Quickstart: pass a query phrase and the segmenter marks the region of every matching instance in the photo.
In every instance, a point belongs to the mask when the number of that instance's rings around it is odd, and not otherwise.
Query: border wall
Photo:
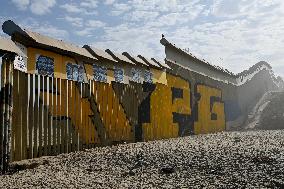
[[[161,42],[165,47],[165,62],[146,58],[142,56],[133,56],[128,53],[117,54],[109,50],[104,51],[87,46],[82,48],[29,31],[23,30],[11,21],[6,21],[2,28],[13,40],[14,49],[8,50],[0,45],[1,51],[10,55],[8,59],[3,59],[1,77],[1,145],[1,170],[6,171],[9,162],[76,151],[84,149],[127,142],[136,142],[163,139],[224,131],[233,127],[240,128],[248,113],[267,90],[279,90],[282,81],[275,79],[270,66],[266,63],[260,63],[248,71],[236,75],[198,59],[176,47],[163,38]],[[24,57],[20,62],[18,54]],[[10,87],[6,89],[7,81]],[[9,72],[3,68],[10,68]]]
[[[219,67],[214,66],[186,52],[167,41],[165,38],[161,38],[161,42],[165,47],[166,61],[172,69],[168,72],[177,75],[187,81],[191,86],[191,88],[196,90],[196,87],[201,84],[213,88],[217,89],[222,91],[222,102],[224,103],[226,130],[241,130],[247,119],[250,112],[261,98],[267,91],[274,91],[283,90],[283,81],[280,77],[276,78],[272,70],[272,68],[267,62],[260,62],[256,64],[249,69],[242,72],[236,75]],[[196,99],[196,91],[191,94],[192,98],[193,111],[198,111],[198,104],[199,98],[198,93]]]

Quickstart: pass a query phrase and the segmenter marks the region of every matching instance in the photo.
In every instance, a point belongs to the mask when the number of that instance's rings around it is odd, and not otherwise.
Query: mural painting
[[[142,128],[141,136],[135,136],[146,141],[159,139],[170,138],[189,135],[192,134],[197,134],[221,131],[225,130],[225,121],[224,104],[221,99],[221,90],[203,85],[197,85],[196,90],[196,96],[200,96],[200,98],[196,98],[195,103],[191,103],[191,87],[189,82],[178,77],[167,74],[168,85],[157,84],[153,86],[150,96],[143,101],[139,109],[140,125]]]
[[[91,80],[86,83],[76,81],[14,71],[14,93],[13,100],[14,104],[11,149],[12,153],[11,157],[12,161],[57,154],[75,151],[90,147],[128,142],[146,141],[171,138],[196,134],[216,132],[225,130],[225,116],[221,90],[197,83],[193,91],[190,82],[179,77],[167,74],[167,85],[156,83],[137,83],[132,81],[128,84],[116,82],[107,83]],[[192,95],[195,97],[193,102]]]
[[[36,57],[35,63],[29,58],[28,73],[14,74],[15,86],[19,90],[14,96],[15,107],[14,112],[15,116],[12,137],[13,160],[18,160],[46,155],[52,155],[79,150],[90,147],[128,142],[146,141],[171,138],[189,135],[221,131],[225,130],[225,121],[224,104],[222,100],[222,91],[216,88],[200,84],[194,86],[187,80],[175,75],[161,71],[142,72],[138,69],[131,69],[129,77],[121,67],[114,67],[114,80],[110,82],[107,78],[109,74],[109,68],[93,64],[89,69],[83,64],[76,64],[75,59],[40,50],[32,49],[28,52],[31,57]],[[123,83],[124,76],[129,78],[129,83]],[[164,74],[163,83],[159,83],[159,78]],[[22,100],[24,95],[27,100]],[[23,146],[17,149],[16,146]],[[158,72],[163,74],[154,74]]]
[[[196,88],[196,94],[199,98],[196,109],[197,113],[197,119],[195,120],[194,127],[194,133],[196,134],[200,134],[216,132],[223,131],[225,130],[225,121],[224,102],[222,102],[222,97],[221,90],[211,87],[203,85],[197,85]]]

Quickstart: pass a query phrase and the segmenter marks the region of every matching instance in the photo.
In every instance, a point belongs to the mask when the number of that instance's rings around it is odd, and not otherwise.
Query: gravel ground
[[[10,175],[6,175],[0,176],[0,188],[202,188],[284,188],[284,131],[277,131],[224,132],[215,134],[192,136],[181,138],[149,142],[115,146],[111,147],[97,148],[76,153],[64,154],[54,157],[46,157],[28,162],[44,162],[43,164],[31,169],[23,170]]]

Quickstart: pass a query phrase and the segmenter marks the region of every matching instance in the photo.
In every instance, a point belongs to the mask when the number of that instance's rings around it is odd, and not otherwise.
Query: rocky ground
[[[0,176],[0,188],[202,188],[284,188],[284,130],[282,131],[260,131],[238,132],[227,132],[215,134],[192,136],[181,138],[143,143],[129,144],[110,147],[98,148],[76,153],[64,154],[54,157],[47,157],[36,160],[20,162],[23,164],[29,163],[30,169],[22,170],[10,175],[6,175]]]

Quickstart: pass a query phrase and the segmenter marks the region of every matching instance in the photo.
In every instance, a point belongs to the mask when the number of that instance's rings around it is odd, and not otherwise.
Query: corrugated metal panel
[[[139,58],[143,61],[151,66],[158,67],[156,68],[161,68],[158,64],[151,60],[146,58],[141,55],[138,55],[138,59]]]
[[[118,61],[116,60],[110,55],[106,52],[102,50],[88,45],[84,45],[84,48],[88,50],[89,52],[95,56],[110,60],[116,62]]]
[[[118,60],[120,60],[124,62],[129,63],[133,65],[134,65],[136,64],[125,56],[117,53],[112,52],[110,49],[109,49],[104,50],[114,58]]]
[[[127,58],[136,63],[139,64],[146,66],[150,66],[147,64],[139,58],[131,55],[127,52],[123,52],[122,55],[126,56]]]
[[[159,61],[154,58],[151,58],[151,60],[152,60],[161,66],[168,69],[170,69],[172,68],[165,63],[166,62]]]
[[[5,38],[0,37],[0,50],[10,52],[12,52],[24,57],[26,57],[26,56],[16,45],[12,40]]]
[[[37,33],[26,30],[24,30],[28,35],[38,43],[49,46],[57,48],[63,50],[75,53],[92,59],[97,59],[94,57],[84,48],[79,47],[70,43],[67,43],[61,40],[54,39]]]

